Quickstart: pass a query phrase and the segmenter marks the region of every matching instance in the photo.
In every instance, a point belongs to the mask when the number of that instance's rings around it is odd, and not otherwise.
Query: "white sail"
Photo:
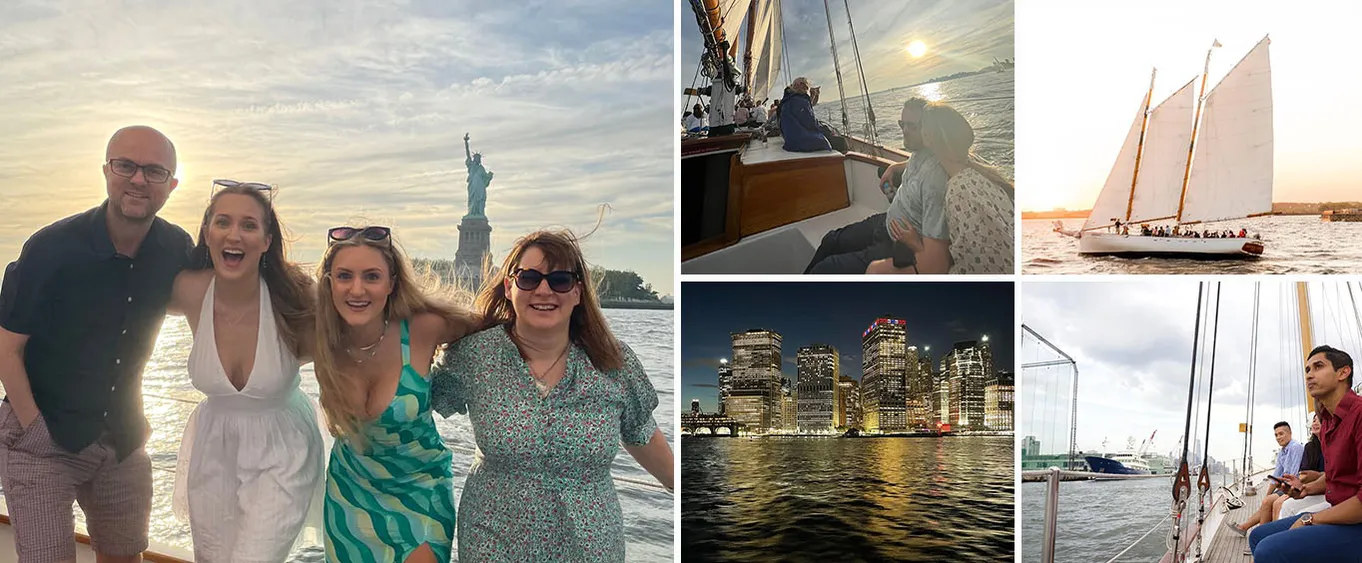
[[[1269,39],[1265,38],[1254,47],[1206,97],[1181,218],[1181,222],[1205,222],[1240,218],[1271,211],[1272,201],[1274,145]]]
[[[1176,216],[1188,157],[1194,118],[1195,92],[1193,79],[1151,111],[1147,125],[1132,207],[1131,220],[1137,223],[1144,220],[1167,219]]]
[[[783,42],[781,23],[781,11],[780,0],[757,0],[753,29],[749,30],[752,35],[751,49],[752,61],[750,82],[751,86],[750,97],[755,100],[765,100],[772,88],[780,84],[780,77]]]
[[[1112,224],[1114,218],[1124,221],[1131,193],[1136,156],[1139,149],[1141,131],[1145,112],[1148,106],[1147,96],[1142,102],[1104,186],[1099,194],[1090,214],[1084,225],[1084,230]]]
[[[720,0],[720,14],[723,19],[722,26],[725,38],[731,46],[740,45],[739,31],[747,16],[749,7],[753,0]]]

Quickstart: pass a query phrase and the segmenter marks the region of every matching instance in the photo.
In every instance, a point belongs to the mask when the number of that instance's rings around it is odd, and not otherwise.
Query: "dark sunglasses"
[[[277,186],[256,182],[240,182],[235,180],[225,179],[214,179],[212,182],[212,187],[210,191],[210,200],[220,191],[224,188],[231,188],[242,187],[256,190],[266,196],[271,203],[277,190]]]
[[[148,165],[140,165],[128,159],[116,158],[106,161],[111,171],[117,176],[132,179],[140,169],[147,183],[157,184],[168,182],[172,174],[169,170],[154,164]]]
[[[382,226],[370,226],[362,229],[354,227],[342,226],[328,229],[328,246],[336,243],[350,240],[357,236],[363,236],[364,239],[375,242],[381,242],[386,241],[391,245],[391,228]]]
[[[515,280],[515,285],[522,291],[534,291],[540,286],[542,281],[547,280],[551,290],[557,293],[566,293],[571,291],[581,277],[579,273],[573,271],[559,270],[546,274],[533,269],[516,269],[510,277]]]

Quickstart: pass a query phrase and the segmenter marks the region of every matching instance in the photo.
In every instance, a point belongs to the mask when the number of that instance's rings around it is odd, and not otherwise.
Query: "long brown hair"
[[[600,307],[596,288],[576,238],[569,230],[555,231],[540,230],[520,238],[508,254],[498,274],[488,276],[474,306],[481,316],[485,327],[504,326],[509,332],[516,320],[514,308],[506,292],[504,280],[515,269],[526,250],[532,247],[538,248],[553,269],[567,269],[577,272],[581,277],[582,288],[580,302],[570,314],[569,337],[572,342],[583,347],[595,368],[603,373],[623,368],[624,361],[621,346],[611,332]]]
[[[940,160],[953,160],[977,171],[991,182],[1005,188],[1010,198],[1013,191],[1013,183],[1004,177],[994,168],[983,163],[973,151],[973,146],[975,138],[973,129],[966,118],[949,106],[938,102],[930,102],[923,107],[920,127],[923,144]]]
[[[207,229],[213,216],[216,203],[225,194],[236,194],[248,196],[261,205],[266,232],[272,241],[262,257],[258,272],[266,283],[280,336],[295,356],[305,356],[312,341],[315,302],[311,288],[314,282],[298,264],[288,261],[283,227],[268,197],[258,190],[247,186],[223,187],[212,196],[203,216],[196,246],[191,250],[190,270],[204,270],[213,268],[212,256],[206,242]]]
[[[344,322],[334,307],[329,273],[336,256],[342,249],[363,246],[375,248],[383,255],[394,283],[384,307],[384,318],[391,323],[409,319],[419,313],[435,313],[466,333],[478,324],[475,316],[468,310],[455,304],[457,293],[451,289],[442,289],[429,273],[418,278],[409,260],[391,236],[385,241],[371,241],[359,235],[345,241],[331,243],[325,251],[317,273],[316,340],[314,358],[314,371],[320,387],[320,403],[327,419],[328,428],[334,437],[351,439],[353,444],[362,445],[364,440],[360,430],[366,422],[366,405],[353,399],[364,394],[352,392],[364,384],[354,374],[341,369],[338,359],[344,352]]]

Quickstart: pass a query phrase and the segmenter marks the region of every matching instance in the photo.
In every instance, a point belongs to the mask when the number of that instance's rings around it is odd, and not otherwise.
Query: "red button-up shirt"
[[[1337,506],[1352,497],[1359,496],[1359,491],[1362,487],[1362,398],[1349,389],[1332,413],[1320,403],[1318,410],[1327,484],[1325,498],[1332,506]]]

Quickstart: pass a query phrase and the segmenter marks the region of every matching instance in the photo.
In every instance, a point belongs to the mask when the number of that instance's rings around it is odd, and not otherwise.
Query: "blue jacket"
[[[821,131],[812,111],[811,99],[808,95],[787,90],[779,106],[779,124],[785,150],[796,152],[812,152],[826,150],[831,150],[831,145]]]

